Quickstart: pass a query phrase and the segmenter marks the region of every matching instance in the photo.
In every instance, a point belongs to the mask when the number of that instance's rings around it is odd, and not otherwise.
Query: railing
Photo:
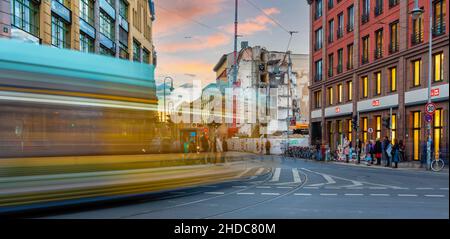
[[[343,37],[343,29],[342,28],[338,28],[337,31],[337,38],[339,38]]]
[[[445,33],[446,28],[444,19],[441,16],[441,18],[437,20],[433,26],[433,30],[432,32],[433,36],[439,36]]]
[[[391,54],[399,51],[399,46],[398,42],[394,42],[396,43],[390,43],[389,46],[389,53]]]
[[[423,32],[413,32],[411,36],[411,43],[414,45],[418,44],[423,42]]]
[[[377,59],[382,58],[383,54],[382,54],[383,52],[381,47],[377,48],[374,50],[374,55],[375,59]]]
[[[351,32],[355,29],[354,28],[353,24],[347,24],[347,32]]]
[[[367,23],[369,20],[369,13],[363,13],[361,17],[362,23],[363,24]]]
[[[339,74],[343,72],[343,68],[342,64],[338,64],[337,67],[337,73]]]
[[[391,8],[397,5],[398,5],[399,1],[397,0],[389,0],[389,7]]]
[[[376,6],[375,9],[375,16],[378,16],[382,14],[383,12],[383,7],[381,6]]]

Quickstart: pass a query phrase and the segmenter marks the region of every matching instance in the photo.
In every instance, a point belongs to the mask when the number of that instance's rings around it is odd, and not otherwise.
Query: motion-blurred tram
[[[157,137],[158,126],[157,101],[153,66],[104,56],[16,42],[9,40],[0,40],[0,157],[117,154],[130,154],[151,152],[151,140]]]

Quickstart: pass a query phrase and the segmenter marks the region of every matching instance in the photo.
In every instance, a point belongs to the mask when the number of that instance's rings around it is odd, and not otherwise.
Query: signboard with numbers
[[[426,113],[431,115],[435,113],[436,107],[437,106],[433,103],[428,103],[427,105],[426,103],[425,110]]]

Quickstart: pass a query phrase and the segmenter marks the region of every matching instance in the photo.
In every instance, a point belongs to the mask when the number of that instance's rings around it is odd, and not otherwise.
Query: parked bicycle
[[[434,159],[435,160],[432,160],[431,164],[431,168],[434,172],[438,172],[442,170],[444,168],[445,164],[444,160],[440,159],[442,158],[441,156],[443,155],[439,154],[439,157]]]

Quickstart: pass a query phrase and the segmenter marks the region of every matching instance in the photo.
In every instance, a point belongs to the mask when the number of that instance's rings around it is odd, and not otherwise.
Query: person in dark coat
[[[401,162],[406,161],[405,156],[405,149],[406,149],[404,144],[403,141],[404,140],[399,140],[399,152],[400,160]]]
[[[392,147],[392,153],[391,151],[392,156],[392,160],[393,168],[397,168],[398,167],[398,163],[400,160],[399,144],[396,138],[394,141],[394,145]]]
[[[267,140],[265,145],[266,149],[266,155],[270,155],[270,152],[271,144],[269,140]]]
[[[388,137],[386,135],[385,137],[382,144],[382,152],[383,150],[382,156],[383,160],[387,161],[386,162],[385,167],[389,167],[390,165],[390,157],[388,155],[387,151],[390,146],[390,142]]]
[[[376,165],[381,165],[382,151],[382,144],[379,138],[376,140],[375,147],[375,151]]]

